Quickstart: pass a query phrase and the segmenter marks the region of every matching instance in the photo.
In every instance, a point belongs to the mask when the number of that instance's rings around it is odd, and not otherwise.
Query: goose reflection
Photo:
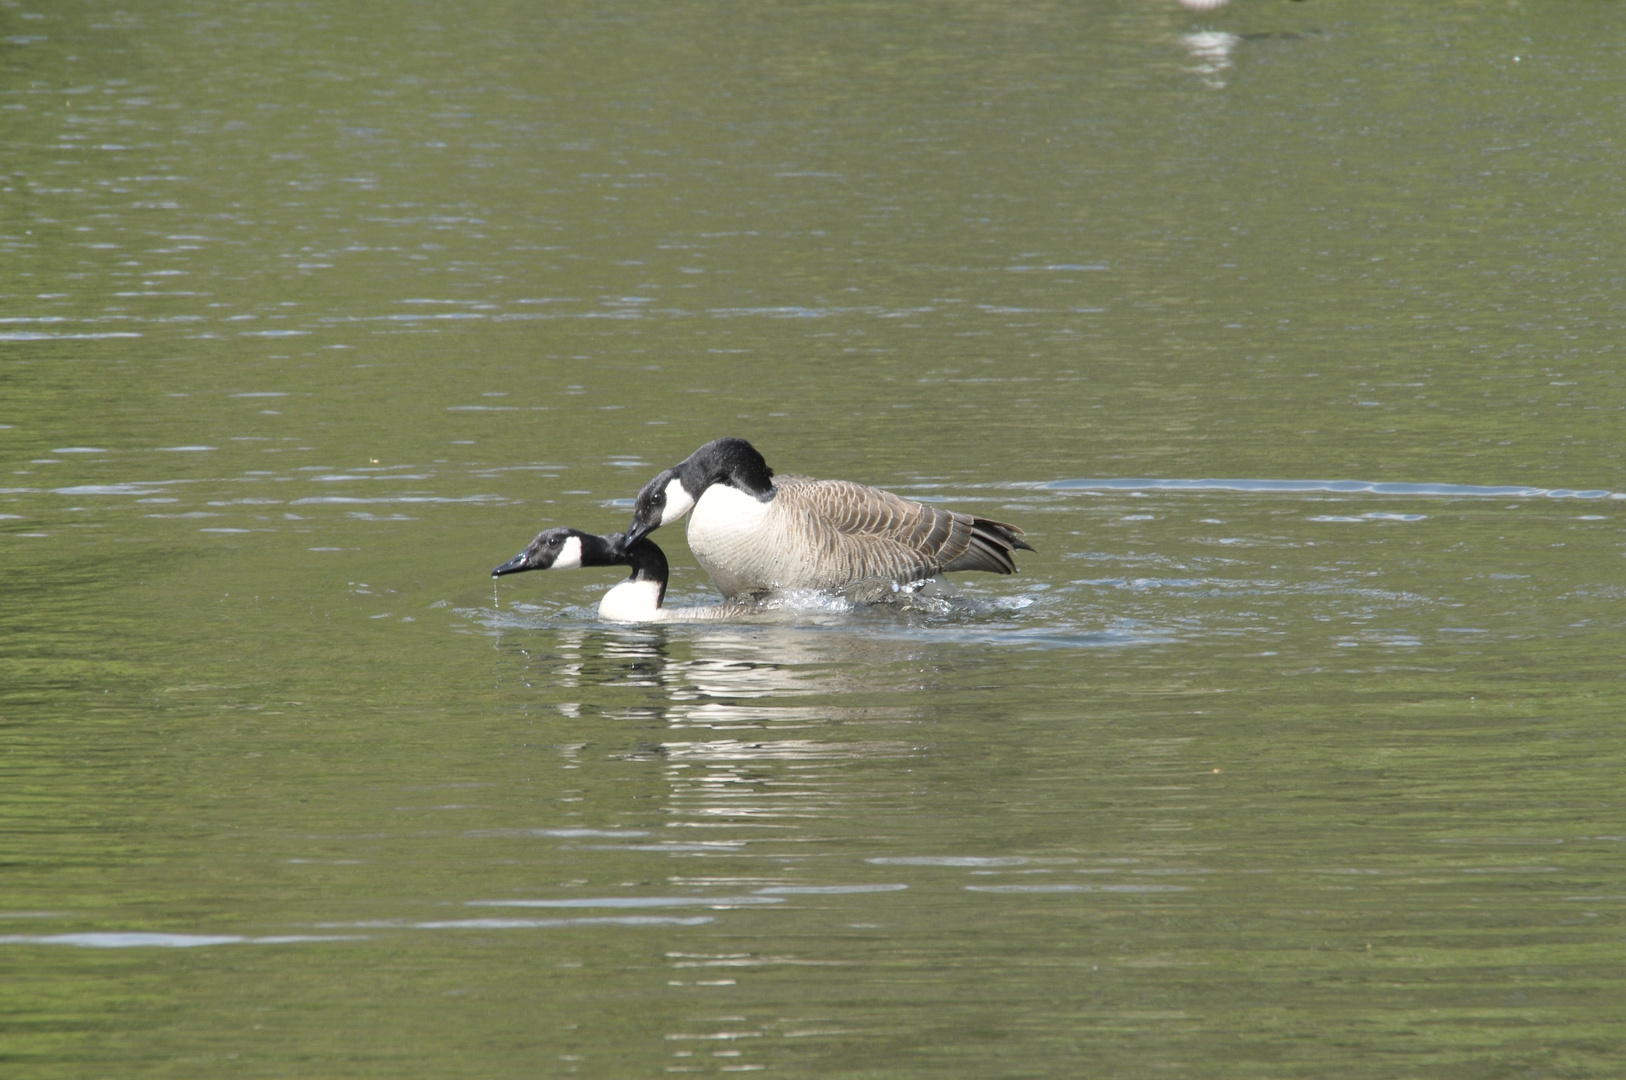
[[[639,849],[668,851],[675,856],[740,855],[771,836],[783,839],[812,819],[851,813],[851,802],[869,788],[850,775],[868,762],[909,756],[916,748],[886,728],[922,718],[923,706],[856,703],[845,695],[900,688],[885,684],[885,656],[876,657],[874,643],[849,642],[787,627],[761,626],[694,631],[579,629],[556,632],[551,648],[526,652],[527,685],[546,698],[575,737],[631,739],[613,759],[655,767],[660,780],[649,774],[636,786],[661,801],[666,832],[639,842]],[[605,725],[603,734],[585,735],[583,725]]]
[[[1235,65],[1230,55],[1242,39],[1238,34],[1220,31],[1200,31],[1182,35],[1181,40],[1196,64],[1187,70],[1200,76],[1205,84],[1214,89],[1223,89],[1225,85],[1224,73]]]
[[[824,637],[816,637],[786,628],[764,627],[758,632],[716,631],[695,638],[690,659],[669,663],[662,674],[673,701],[684,702],[710,698],[753,698],[817,692],[839,677],[835,669],[847,661],[847,651]]]

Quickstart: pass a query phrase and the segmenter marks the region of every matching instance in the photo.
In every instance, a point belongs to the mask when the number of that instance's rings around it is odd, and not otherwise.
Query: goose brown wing
[[[841,565],[851,580],[878,576],[906,582],[950,570],[981,570],[1010,574],[1016,569],[1009,553],[1013,547],[1027,547],[1014,527],[906,499],[883,490],[844,481],[823,481],[800,477],[780,477],[777,483],[782,498],[805,511],[800,517],[822,558]]]

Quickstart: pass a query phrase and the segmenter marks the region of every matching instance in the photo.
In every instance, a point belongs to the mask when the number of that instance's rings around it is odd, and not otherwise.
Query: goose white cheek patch
[[[668,482],[665,492],[665,499],[660,523],[664,526],[682,518],[694,505],[695,501],[683,487],[681,480],[675,479]]]
[[[572,536],[567,539],[562,547],[558,556],[552,564],[551,569],[574,569],[582,567],[582,548],[580,538]]]

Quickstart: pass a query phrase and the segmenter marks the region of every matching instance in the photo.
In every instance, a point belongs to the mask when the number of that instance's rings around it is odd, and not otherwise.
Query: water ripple
[[[144,932],[81,932],[52,935],[0,935],[0,945],[23,944],[67,945],[91,948],[120,948],[141,947],[186,948],[230,944],[278,944],[356,940],[358,935],[283,935],[260,937],[247,937],[236,935],[206,935]]]
[[[1032,485],[1017,485],[1043,490],[1092,490],[1231,491],[1251,493],[1299,493],[1320,492],[1443,497],[1625,499],[1626,494],[1597,489],[1544,488],[1523,486],[1494,486],[1429,483],[1378,482],[1346,480],[1198,479],[1123,478],[1117,479],[1080,479],[1050,481]]]

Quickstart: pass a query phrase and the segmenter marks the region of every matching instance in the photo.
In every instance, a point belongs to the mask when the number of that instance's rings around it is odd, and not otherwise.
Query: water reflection
[[[237,944],[276,945],[363,940],[364,935],[275,935],[252,937],[236,935],[205,935],[176,933],[104,931],[42,935],[0,935],[0,945],[65,945],[83,948],[117,949],[122,948],[191,948]]]
[[[616,843],[584,843],[581,850],[663,852],[686,855],[741,854],[768,829],[783,831],[800,822],[827,817],[851,804],[853,787],[840,775],[846,765],[909,755],[909,741],[870,736],[871,725],[908,722],[926,715],[924,704],[852,704],[848,694],[894,694],[900,687],[877,660],[875,644],[778,625],[679,632],[564,629],[546,635],[553,647],[523,652],[528,684],[564,715],[578,715],[583,699],[601,698],[607,689],[656,690],[637,704],[603,709],[604,720],[658,734],[619,755],[622,760],[660,766],[666,829],[713,830],[703,838],[664,839],[643,833],[622,834]],[[753,829],[745,836],[717,836],[714,830]],[[864,737],[829,737],[857,726]]]
[[[663,670],[663,682],[675,702],[706,702],[711,699],[763,698],[835,688],[830,683],[844,679],[853,656],[838,642],[791,628],[765,627],[749,631],[721,629],[691,638],[691,658],[670,664]]]
[[[1198,31],[1182,35],[1181,40],[1196,64],[1186,70],[1200,76],[1205,84],[1214,89],[1223,89],[1226,84],[1223,74],[1234,65],[1230,55],[1242,39],[1236,34],[1220,31]]]

